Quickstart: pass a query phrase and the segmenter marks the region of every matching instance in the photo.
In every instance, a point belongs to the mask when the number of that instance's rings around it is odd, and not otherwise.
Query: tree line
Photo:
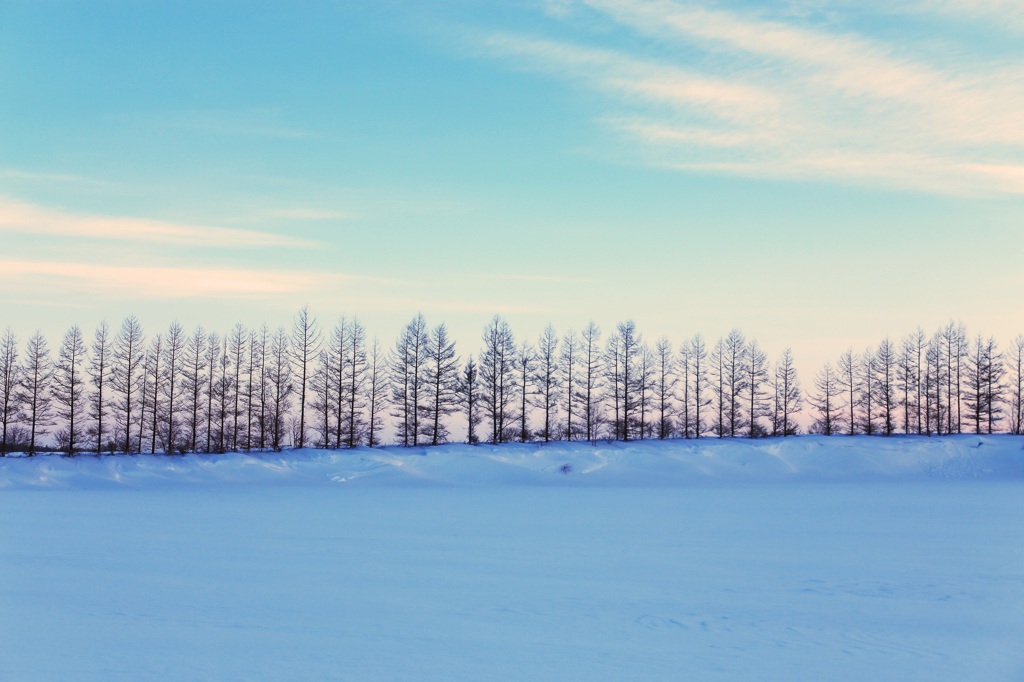
[[[864,433],[870,435],[1023,432],[1024,337],[1018,336],[1004,354],[992,338],[969,337],[963,325],[951,323],[929,336],[919,329],[897,344],[888,339],[857,354],[851,348],[819,371],[809,392],[801,388],[792,351],[787,349],[772,363],[757,341],[736,330],[710,344],[699,333],[677,345],[664,337],[650,345],[631,320],[619,323],[606,336],[594,322],[560,336],[549,324],[536,339],[516,338],[506,319],[497,315],[485,326],[479,351],[462,359],[444,323],[430,327],[422,314],[414,316],[390,347],[370,338],[358,319],[343,317],[326,330],[306,307],[297,313],[292,329],[235,325],[224,335],[198,327],[188,333],[178,321],[148,338],[136,316],[128,316],[116,331],[103,321],[88,342],[78,325],[69,328],[55,354],[38,331],[22,346],[9,327],[0,339],[0,454],[57,450],[66,453],[170,453],[280,450],[285,447],[349,448],[394,443],[405,446],[436,445],[452,440],[451,425],[457,420],[469,443],[522,441],[791,436],[800,432],[799,419],[805,404],[812,409],[809,431],[829,435]]]

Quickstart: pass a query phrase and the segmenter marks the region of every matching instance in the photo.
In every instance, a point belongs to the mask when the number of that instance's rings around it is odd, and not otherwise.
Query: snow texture
[[[942,438],[797,438],[784,440],[482,446],[211,456],[43,457],[0,459],[0,680],[823,680],[1024,680],[1024,438],[967,436]]]

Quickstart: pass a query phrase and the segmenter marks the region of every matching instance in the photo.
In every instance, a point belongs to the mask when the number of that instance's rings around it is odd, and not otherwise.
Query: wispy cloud
[[[313,242],[275,233],[210,226],[175,223],[145,218],[77,214],[0,197],[0,232],[16,232],[28,234],[62,236],[93,240],[108,240],[141,243],[167,244],[182,246],[236,248],[269,248],[274,247],[307,248],[315,246]]]
[[[766,11],[709,9],[705,3],[625,0],[583,0],[574,4],[561,0],[552,14],[572,24],[573,8],[595,13],[619,29],[624,28],[645,39],[608,49],[581,44],[604,39],[599,31],[572,42],[508,33],[488,35],[483,42],[490,51],[526,68],[540,70],[602,92],[608,97],[605,109],[594,118],[622,135],[648,164],[694,171],[790,178],[819,178],[895,185],[931,191],[970,194],[996,192],[1024,194],[1024,70],[977,55],[952,65],[923,39],[911,45],[891,44],[844,27]],[[968,4],[963,0],[921,0],[947,12]],[[1002,6],[997,0],[989,0],[994,10]]]
[[[37,292],[42,290],[90,292],[130,299],[171,299],[182,298],[247,299],[290,298],[315,295],[357,285],[363,288],[386,286],[393,287],[408,287],[408,282],[331,272],[217,267],[118,266],[100,265],[79,262],[26,260],[0,260],[0,270],[25,292]]]

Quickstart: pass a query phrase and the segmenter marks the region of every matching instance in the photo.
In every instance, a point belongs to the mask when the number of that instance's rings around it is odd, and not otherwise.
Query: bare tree
[[[693,382],[692,397],[694,408],[694,416],[693,425],[694,437],[699,439],[704,433],[704,419],[701,414],[704,407],[710,407],[713,403],[711,397],[706,397],[709,380],[710,365],[708,363],[708,353],[706,343],[702,335],[697,332],[691,340],[689,346],[689,359],[692,366],[691,374]],[[719,418],[721,418],[721,402],[720,405]]]
[[[83,336],[79,327],[75,324],[65,335],[58,354],[57,362],[54,369],[51,390],[52,397],[57,406],[56,414],[65,424],[67,429],[57,436],[67,455],[73,455],[78,448],[81,434],[83,434],[86,403],[86,384],[85,377],[88,358]]]
[[[543,412],[543,428],[541,432],[541,436],[545,442],[550,441],[554,435],[557,418],[557,411],[561,396],[563,386],[562,381],[562,374],[560,370],[558,348],[559,340],[552,325],[548,324],[539,338],[537,349],[537,366],[533,381],[536,388],[537,407]]]
[[[714,406],[717,411],[713,428],[716,435],[720,438],[724,437],[727,431],[726,412],[726,405],[730,399],[728,395],[727,370],[727,353],[724,339],[718,339],[711,353],[710,364],[710,374],[711,378],[710,385],[711,391],[714,397]]]
[[[148,420],[151,425],[149,434],[150,438],[150,453],[156,453],[158,434],[158,421],[162,415],[163,374],[161,370],[161,363],[163,356],[163,338],[161,334],[157,334],[151,341],[146,353],[146,358],[142,401],[144,408],[143,418],[140,422],[140,453],[142,448],[143,432],[143,423]],[[147,408],[150,414],[144,413]]]
[[[878,412],[882,427],[882,431],[885,436],[891,436],[896,430],[896,418],[897,402],[896,393],[898,368],[896,347],[887,336],[880,344],[874,356],[876,376],[875,387]]]
[[[800,412],[802,405],[802,396],[793,355],[791,349],[787,348],[783,353],[776,366],[775,379],[777,402],[781,407],[781,420],[779,430],[782,436],[796,435],[799,429],[793,417]]]
[[[846,398],[846,405],[848,412],[846,419],[848,430],[848,435],[852,436],[856,434],[858,422],[855,410],[859,402],[857,396],[859,382],[860,366],[859,357],[854,354],[851,347],[841,355],[838,362],[837,381]]]
[[[460,384],[460,391],[465,409],[467,424],[467,443],[476,444],[479,440],[476,429],[481,420],[478,404],[479,400],[478,369],[472,355],[470,355],[462,373]]]
[[[1011,433],[1019,435],[1024,432],[1024,335],[1018,335],[1013,340],[1007,354],[1009,390],[1009,429]]]
[[[403,329],[392,353],[390,362],[392,391],[392,404],[395,409],[394,416],[399,420],[398,435],[404,446],[415,446],[419,444],[420,428],[420,420],[423,409],[426,358],[429,339],[426,322],[422,314],[417,314]]]
[[[18,390],[21,378],[20,369],[18,362],[17,340],[9,326],[0,340],[0,457],[6,456],[11,449],[15,425],[18,421],[19,411]]]
[[[142,450],[142,428],[145,418],[146,349],[142,326],[133,314],[123,320],[114,341],[113,363],[111,374],[111,385],[117,397],[115,409],[117,428],[121,438],[120,449],[127,454]],[[138,433],[137,446],[133,444],[131,431],[138,410]]]
[[[91,360],[89,367],[89,374],[94,391],[89,398],[89,414],[95,425],[93,431],[96,453],[101,454],[104,448],[106,431],[104,422],[109,410],[110,378],[113,359],[113,344],[110,335],[109,323],[102,321],[95,331]],[[113,450],[113,444],[111,440],[109,450]]]
[[[246,349],[246,327],[240,323],[234,326],[228,339],[231,355],[230,364],[234,372],[231,376],[231,452],[239,452],[239,420],[242,416],[242,369],[245,365]]]
[[[164,345],[164,358],[163,362],[164,370],[163,384],[166,401],[166,430],[164,450],[168,453],[180,452],[184,449],[179,441],[178,426],[178,414],[180,410],[180,392],[176,389],[180,388],[179,375],[186,346],[186,341],[183,328],[176,320],[169,327]]]
[[[383,415],[386,409],[387,378],[386,369],[386,364],[381,345],[378,339],[375,337],[370,347],[369,358],[368,380],[369,384],[367,395],[367,442],[370,447],[375,447],[379,444],[378,435],[383,428]]]
[[[981,434],[987,430],[988,401],[988,377],[990,370],[990,359],[988,355],[987,344],[978,333],[967,359],[965,371],[967,390],[965,396],[965,402],[967,409],[967,417],[973,424],[974,433]]]
[[[603,396],[605,400],[610,402],[611,438],[615,440],[624,439],[625,435],[623,412],[623,404],[625,397],[625,383],[623,379],[623,361],[620,336],[616,333],[607,338],[603,359],[603,380],[607,390]]]
[[[597,440],[597,430],[600,423],[600,413],[599,404],[602,370],[602,357],[599,349],[601,333],[600,328],[591,320],[581,334],[581,367],[582,373],[577,396],[577,401],[582,410],[582,418],[584,422],[584,432],[586,440],[593,442]]]
[[[517,415],[520,425],[518,436],[520,443],[531,439],[532,434],[528,427],[528,405],[533,394],[532,387],[533,368],[536,360],[536,352],[525,338],[517,350],[514,360],[519,390],[519,410]]]
[[[294,322],[291,346],[291,358],[298,376],[298,380],[296,390],[298,394],[300,411],[296,447],[301,448],[305,447],[305,414],[307,387],[312,364],[318,353],[322,342],[322,335],[316,318],[310,314],[308,306],[304,306],[299,312]]]
[[[246,429],[245,448],[248,452],[254,448],[261,450],[265,449],[266,401],[266,361],[269,338],[269,331],[265,323],[258,331],[254,330],[250,332],[248,362],[248,380],[246,384]]]
[[[187,429],[181,450],[191,452],[197,452],[200,436],[200,426],[202,421],[203,395],[206,379],[207,364],[204,355],[207,343],[207,335],[201,324],[186,341],[181,360],[181,388],[183,403],[183,410],[188,420],[184,427]]]
[[[481,355],[479,365],[481,388],[481,398],[484,414],[491,424],[491,443],[506,442],[511,422],[511,402],[513,398],[515,386],[515,340],[510,326],[500,315],[496,315],[484,330],[484,349]]]
[[[46,434],[48,428],[53,425],[50,385],[54,371],[47,343],[41,332],[37,331],[28,341],[18,397],[22,412],[29,429],[29,447],[28,452],[30,456],[36,454],[36,442],[38,437]]]
[[[346,370],[343,374],[348,386],[346,391],[347,403],[347,416],[345,432],[347,447],[353,448],[360,444],[363,436],[364,425],[362,415],[364,404],[362,399],[367,370],[366,343],[366,334],[365,329],[356,317],[352,319],[348,337],[348,349],[341,366]]]
[[[219,354],[218,371],[219,379],[211,384],[212,389],[215,393],[216,402],[211,405],[211,409],[216,409],[216,415],[218,420],[217,431],[217,440],[216,451],[223,453],[232,445],[228,428],[228,416],[232,398],[237,402],[237,396],[233,394],[233,383],[229,374],[231,366],[229,338],[224,336]]]
[[[830,362],[826,364],[815,377],[815,393],[808,396],[808,401],[813,409],[817,411],[818,415],[811,430],[826,436],[831,436],[839,432],[842,427],[840,415],[841,406],[839,402],[843,389]]]
[[[206,438],[205,451],[209,453],[215,451],[224,452],[224,440],[223,423],[218,429],[214,429],[216,421],[220,421],[224,403],[225,376],[226,365],[222,365],[222,361],[227,359],[226,348],[222,356],[221,340],[217,333],[211,332],[205,340],[205,348],[204,363],[209,369],[207,374],[205,387],[206,407],[205,411],[206,419]],[[215,412],[215,402],[219,403],[221,410]]]
[[[636,365],[641,351],[642,337],[637,331],[633,319],[618,323],[617,330],[620,349],[620,368],[622,405],[621,436],[623,440],[629,440],[631,421],[636,419],[636,411],[640,409],[638,393],[641,383],[638,379]]]
[[[903,415],[903,433],[910,434],[915,429],[914,422],[914,395],[917,389],[916,384],[918,380],[915,362],[915,348],[913,337],[908,336],[903,339],[900,347],[897,368],[897,387],[902,397],[900,402]]]
[[[1004,387],[1005,368],[1002,355],[993,336],[989,338],[985,345],[986,369],[985,379],[986,391],[986,397],[985,404],[987,416],[987,432],[991,435],[995,430],[996,426],[1002,419],[1002,404],[1004,400]]]
[[[692,403],[693,394],[691,381],[693,366],[693,347],[690,339],[686,339],[680,346],[677,366],[681,374],[678,378],[681,382],[681,395],[675,396],[679,403],[679,420],[677,428],[679,432],[684,438],[688,439],[695,435],[694,418],[695,414]]]
[[[565,439],[570,441],[575,438],[578,426],[574,427],[573,419],[577,402],[577,384],[581,352],[581,341],[575,330],[570,330],[564,337],[562,341],[559,363],[559,382],[563,388],[564,406],[566,415],[565,434]]]
[[[656,357],[646,342],[642,342],[637,355],[636,388],[635,392],[637,401],[636,408],[639,412],[635,417],[637,438],[643,439],[651,435],[652,430],[647,418],[652,406],[652,400],[655,392],[656,376]]]
[[[945,371],[946,365],[942,339],[940,334],[936,333],[928,343],[925,353],[925,406],[924,413],[926,424],[926,431],[930,436],[933,430],[938,435],[942,435],[945,429],[946,413],[947,408],[943,400],[945,392],[946,376]]]
[[[449,431],[445,420],[457,409],[459,402],[459,388],[458,359],[455,348],[455,342],[449,337],[446,326],[442,323],[433,328],[429,337],[426,350],[425,375],[425,435],[433,446],[447,441]]]
[[[330,448],[332,431],[331,424],[331,408],[333,401],[332,378],[337,370],[334,364],[334,355],[329,347],[320,350],[317,363],[310,379],[310,390],[311,394],[310,407],[316,416],[316,426],[318,433],[318,447]]]
[[[662,440],[672,436],[674,432],[673,418],[671,414],[673,397],[676,391],[678,380],[675,369],[675,354],[672,342],[667,337],[661,337],[655,347],[655,364],[654,405],[658,415],[657,430],[657,437]]]
[[[745,355],[744,380],[748,394],[748,437],[753,438],[764,435],[765,431],[762,425],[758,424],[758,419],[768,415],[768,407],[766,403],[768,396],[767,392],[763,389],[764,384],[768,382],[768,363],[766,354],[762,351],[755,338],[751,339],[747,346]]]
[[[269,418],[270,445],[273,450],[279,451],[285,446],[286,423],[291,397],[296,390],[293,382],[291,360],[293,356],[290,352],[288,336],[284,328],[280,327],[271,338],[266,374],[267,386],[265,390],[269,397]]]

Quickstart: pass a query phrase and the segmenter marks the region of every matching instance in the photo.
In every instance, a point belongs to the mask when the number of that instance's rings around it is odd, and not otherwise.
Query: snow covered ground
[[[747,442],[523,445],[179,457],[6,458],[0,463],[0,680],[449,680],[594,679],[737,680],[1024,680],[1024,438],[964,437],[933,439],[804,438]]]

